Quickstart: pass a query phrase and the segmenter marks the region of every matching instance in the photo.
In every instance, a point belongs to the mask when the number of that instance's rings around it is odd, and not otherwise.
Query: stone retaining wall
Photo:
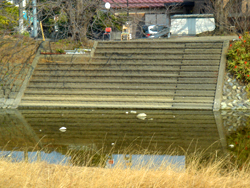
[[[221,109],[241,110],[246,109],[250,109],[250,102],[247,96],[246,87],[247,86],[243,84],[238,82],[230,73],[226,73],[225,77],[224,77],[223,96],[222,95]]]

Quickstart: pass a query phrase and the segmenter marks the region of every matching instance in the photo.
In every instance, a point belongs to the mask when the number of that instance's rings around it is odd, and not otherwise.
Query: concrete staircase
[[[103,42],[99,42],[95,52],[95,56],[90,61],[82,56],[71,56],[67,55],[53,56],[41,56],[19,106],[25,107],[29,106],[78,107],[123,108],[141,108],[182,109],[213,109],[213,105],[215,96],[219,66],[221,57],[223,41],[158,41],[145,41]]]

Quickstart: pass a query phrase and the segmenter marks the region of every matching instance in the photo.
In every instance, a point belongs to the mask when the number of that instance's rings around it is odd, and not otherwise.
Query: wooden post
[[[42,22],[40,20],[40,25],[42,33],[43,41],[45,41],[44,32],[43,31]]]

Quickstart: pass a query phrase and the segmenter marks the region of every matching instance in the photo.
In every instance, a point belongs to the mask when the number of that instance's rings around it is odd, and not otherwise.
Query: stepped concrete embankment
[[[64,55],[48,56],[40,55],[31,78],[28,81],[18,106],[23,107],[84,107],[117,108],[184,109],[219,109],[222,95],[223,77],[225,69],[225,55],[229,42],[229,38],[200,38],[193,37],[189,38],[181,38],[169,40],[141,40],[116,42],[112,41],[99,42],[95,49],[94,57],[90,59],[79,55],[72,56]]]

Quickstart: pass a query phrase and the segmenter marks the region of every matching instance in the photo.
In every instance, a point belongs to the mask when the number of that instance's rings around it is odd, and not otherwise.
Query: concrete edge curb
[[[214,116],[218,131],[219,136],[220,138],[220,142],[222,146],[223,151],[225,152],[225,150],[227,147],[227,142],[224,129],[222,117],[219,111],[214,111]]]
[[[94,41],[94,44],[91,50],[90,57],[90,59],[94,57],[95,51],[97,47],[98,43],[98,41]]]
[[[21,87],[18,93],[16,98],[15,99],[11,108],[17,108],[20,102],[28,83],[38,62],[40,57],[40,53],[43,45],[43,41],[39,46],[37,51],[36,54],[36,55],[27,74]]]
[[[224,77],[226,66],[226,55],[229,45],[229,41],[224,41],[222,50],[220,63],[218,75],[216,90],[214,102],[213,109],[213,111],[219,111],[221,106],[222,92],[224,81]]]

